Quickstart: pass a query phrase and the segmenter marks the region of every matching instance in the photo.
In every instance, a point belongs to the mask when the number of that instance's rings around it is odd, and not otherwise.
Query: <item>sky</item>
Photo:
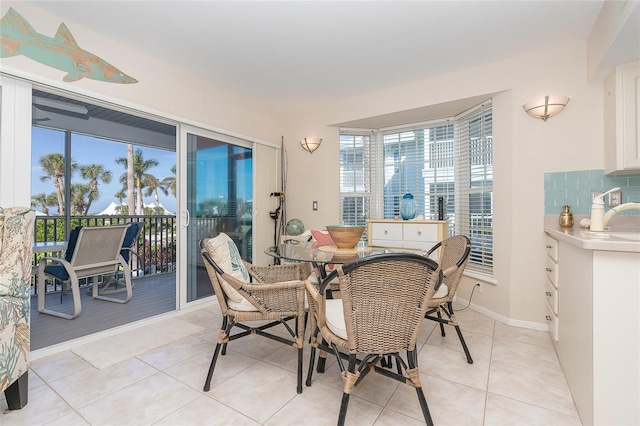
[[[122,185],[119,181],[120,176],[126,171],[124,166],[116,163],[116,159],[127,155],[127,144],[73,133],[71,143],[71,158],[79,166],[93,164],[100,164],[107,170],[111,172],[112,178],[110,183],[99,182],[100,198],[91,205],[89,214],[96,214],[102,211],[112,202],[119,203],[114,195],[122,189]],[[40,164],[40,158],[55,151],[64,154],[65,132],[37,127],[32,127],[32,154],[31,167],[32,184],[31,195],[42,193],[49,194],[56,191],[52,179],[45,181],[40,180],[44,173]],[[176,152],[140,146],[135,146],[134,149],[142,149],[144,160],[155,159],[160,163],[147,171],[160,180],[173,175],[171,169],[176,163]],[[170,191],[167,197],[159,190],[159,201],[169,212],[176,213],[176,200]],[[89,182],[81,178],[78,170],[72,177],[72,182]],[[144,204],[155,203],[155,199],[153,195],[144,198]],[[50,212],[56,212],[57,208],[50,208]],[[41,207],[34,207],[39,211]]]

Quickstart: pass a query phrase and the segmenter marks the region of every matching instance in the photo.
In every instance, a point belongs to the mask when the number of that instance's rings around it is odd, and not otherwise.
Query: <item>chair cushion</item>
[[[45,266],[44,271],[46,275],[52,276],[61,281],[66,281],[69,279],[69,275],[64,266],[60,264],[52,264]]]
[[[227,304],[229,308],[237,311],[252,312],[258,312],[258,309],[249,302],[248,300],[241,296],[242,301],[238,302],[233,300],[227,296]]]
[[[142,224],[138,222],[131,222],[125,234],[124,241],[123,239],[122,247],[128,249],[132,247],[135,240],[140,230]],[[130,254],[130,250],[121,250],[120,254],[121,254],[125,262],[129,262]]]
[[[347,335],[344,314],[342,299],[326,299],[325,309],[327,326],[334,334],[347,341]]]
[[[433,297],[433,299],[437,299],[445,297],[448,295],[448,288],[446,284],[442,283],[441,284],[439,288],[438,288]]]
[[[48,264],[44,270],[45,274],[52,276],[61,281],[66,281],[69,279],[69,275],[64,266],[60,264]],[[82,226],[78,226],[71,231],[69,235],[69,239],[66,250],[64,259],[68,262],[70,262],[72,258],[80,231],[82,228]]]
[[[82,226],[78,226],[71,231],[69,235],[69,239],[66,250],[65,255],[65,261],[70,262],[73,256],[79,235]],[[68,274],[67,277],[68,279]]]
[[[216,264],[226,273],[243,282],[249,282],[249,274],[243,263],[237,247],[231,238],[226,233],[220,233],[217,237],[208,239],[205,244],[205,248],[211,255]],[[240,304],[245,298],[225,281],[221,278],[221,286],[228,299]],[[251,305],[252,308],[256,309]]]

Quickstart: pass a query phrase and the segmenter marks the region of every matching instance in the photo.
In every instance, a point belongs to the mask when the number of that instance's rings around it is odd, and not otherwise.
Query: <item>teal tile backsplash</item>
[[[545,214],[559,214],[562,210],[562,206],[567,205],[571,206],[571,211],[575,214],[586,215],[590,214],[591,192],[604,192],[614,187],[620,187],[622,192],[622,202],[640,202],[640,174],[628,175],[605,175],[603,170],[596,170],[571,171],[563,172],[550,172],[544,174]],[[631,210],[619,214],[640,214],[640,212]]]

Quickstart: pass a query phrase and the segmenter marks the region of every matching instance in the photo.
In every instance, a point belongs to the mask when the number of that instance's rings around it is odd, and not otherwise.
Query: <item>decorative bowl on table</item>
[[[326,228],[337,248],[342,249],[354,249],[360,240],[365,229],[365,226],[347,225],[328,225]]]

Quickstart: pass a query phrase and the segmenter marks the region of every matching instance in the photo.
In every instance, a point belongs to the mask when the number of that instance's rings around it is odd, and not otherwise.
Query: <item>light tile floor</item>
[[[331,425],[336,423],[342,392],[342,382],[335,360],[328,359],[325,374],[315,373],[313,384],[298,395],[295,389],[296,353],[293,348],[254,335],[230,343],[227,355],[220,357],[209,392],[203,393],[202,388],[222,319],[217,305],[178,315],[174,318],[204,327],[206,331],[185,337],[100,370],[69,350],[35,360],[31,363],[29,403],[24,409],[11,412],[6,411],[6,401],[1,400],[0,425],[260,425]],[[580,421],[548,333],[507,326],[471,310],[464,310],[457,314],[474,360],[472,365],[467,364],[454,328],[448,327],[446,338],[441,337],[435,323],[425,320],[421,331],[419,361],[422,382],[434,422],[439,425],[580,425]],[[373,373],[357,387],[349,405],[347,420],[348,425],[415,425],[424,423],[415,392],[411,387]],[[305,352],[305,378],[309,353]]]

